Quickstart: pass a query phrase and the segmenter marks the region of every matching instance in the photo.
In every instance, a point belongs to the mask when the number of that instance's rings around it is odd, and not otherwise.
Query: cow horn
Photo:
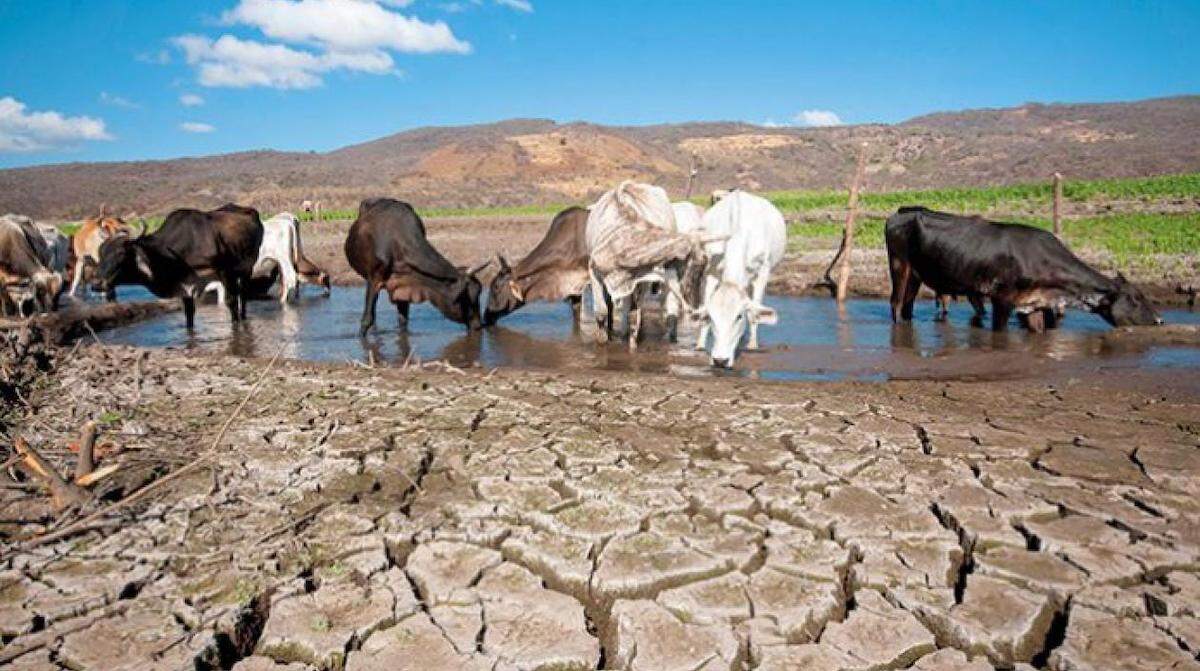
[[[705,233],[700,235],[698,240],[701,244],[705,244],[728,241],[731,237],[731,234],[721,233]]]
[[[503,254],[498,252],[496,255],[500,270],[503,272],[509,271],[511,269],[509,264]]]
[[[138,222],[139,232],[137,236],[139,239],[147,234],[148,228],[144,219],[139,219]]]
[[[509,284],[510,291],[511,291],[515,298],[523,303],[525,300],[524,293],[519,284],[515,281],[510,281]]]
[[[484,269],[490,265],[492,261],[491,259],[488,259],[471,268],[466,274],[469,276],[473,276]]]

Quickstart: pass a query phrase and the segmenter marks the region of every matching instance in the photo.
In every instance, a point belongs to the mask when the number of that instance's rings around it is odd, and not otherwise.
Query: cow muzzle
[[[715,357],[711,359],[711,363],[712,367],[720,369],[729,369],[732,364],[731,360],[726,358],[715,358]]]

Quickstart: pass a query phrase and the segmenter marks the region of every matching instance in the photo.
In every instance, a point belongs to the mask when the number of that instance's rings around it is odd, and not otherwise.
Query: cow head
[[[106,293],[122,284],[151,284],[155,279],[149,256],[143,244],[142,235],[135,238],[122,235],[109,238],[103,242],[99,250],[99,264],[94,275],[93,287],[96,291]]]
[[[1114,326],[1145,325],[1162,325],[1162,319],[1155,309],[1152,302],[1133,284],[1126,279],[1123,274],[1118,273],[1111,287],[1105,294],[1094,311]]]
[[[773,309],[754,302],[743,288],[732,282],[722,282],[699,311],[699,318],[707,322],[714,341],[710,350],[711,363],[715,368],[731,368],[736,358],[736,352],[749,324],[776,324],[777,314]]]
[[[446,305],[439,306],[447,317],[453,320],[464,324],[471,330],[479,330],[482,326],[480,303],[480,299],[482,292],[482,285],[476,276],[492,262],[488,260],[467,270],[460,270],[460,275],[449,288]]]
[[[512,268],[502,254],[498,254],[497,259],[500,269],[491,282],[489,289],[489,296],[483,322],[489,326],[494,324],[502,317],[514,311],[524,305],[525,299],[523,291],[520,285],[514,281]]]

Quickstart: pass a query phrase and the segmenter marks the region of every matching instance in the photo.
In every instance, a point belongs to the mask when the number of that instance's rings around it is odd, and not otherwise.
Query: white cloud
[[[204,105],[205,102],[204,98],[196,94],[188,93],[180,95],[179,100],[180,104],[186,107],[195,107]]]
[[[391,11],[372,0],[241,0],[237,6],[222,15],[226,23],[255,26],[270,38],[284,42],[305,44],[316,43],[334,52],[357,52],[384,49],[416,54],[449,53],[465,54],[471,51],[470,44],[457,38],[446,23],[439,21],[430,23]]]
[[[306,89],[318,86],[322,83],[321,74],[333,70],[342,69],[377,74],[396,73],[392,57],[386,52],[378,50],[359,52],[329,52],[320,54],[294,49],[285,45],[243,40],[231,35],[223,35],[215,41],[199,35],[185,35],[175,38],[175,44],[182,49],[188,63],[197,66],[200,84],[209,87],[238,87],[263,86],[282,89]]]
[[[68,147],[83,141],[109,140],[114,139],[107,131],[103,120],[84,116],[66,117],[55,111],[29,112],[25,104],[11,97],[2,97],[0,101],[0,152],[25,152]]]
[[[170,53],[165,49],[161,49],[156,52],[145,52],[137,54],[136,59],[140,62],[157,65],[168,65],[171,61]]]
[[[210,133],[216,130],[214,126],[210,124],[201,122],[182,122],[179,127],[182,130],[189,133]]]
[[[528,13],[533,11],[532,3],[528,0],[495,0],[496,4],[519,11]]]
[[[804,110],[797,114],[793,119],[796,124],[804,126],[825,127],[843,125],[843,122],[835,112],[828,110]]]
[[[118,95],[108,93],[107,91],[102,91],[99,96],[99,99],[102,104],[129,109],[135,109],[141,107],[136,103]]]

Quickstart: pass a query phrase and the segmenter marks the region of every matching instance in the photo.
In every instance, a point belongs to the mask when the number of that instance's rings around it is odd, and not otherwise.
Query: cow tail
[[[300,229],[300,224],[298,219],[294,219],[292,228],[293,230],[293,235],[291,239],[291,243],[292,261],[293,267],[297,267],[301,256]]]

